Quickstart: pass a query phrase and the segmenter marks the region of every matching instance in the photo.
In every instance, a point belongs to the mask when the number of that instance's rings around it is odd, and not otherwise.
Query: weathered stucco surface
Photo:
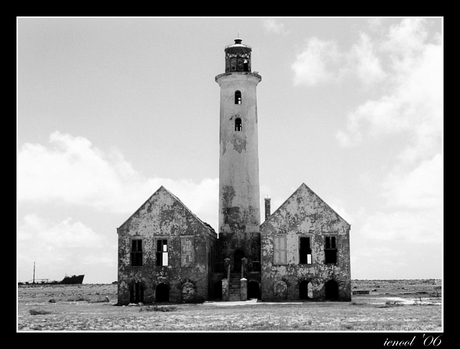
[[[351,300],[349,224],[303,183],[271,216],[267,213],[265,222],[260,225],[260,200],[258,146],[258,125],[256,88],[261,79],[260,75],[251,71],[251,49],[237,38],[234,45],[226,46],[226,72],[215,77],[220,87],[220,111],[219,204],[218,239],[213,229],[193,214],[178,198],[161,186],[129,219],[118,228],[118,304],[126,304],[131,301],[148,303],[157,301],[194,302],[210,299],[232,299],[261,298],[265,300],[332,299]],[[168,241],[166,248],[167,258],[163,256],[164,241]],[[137,249],[142,246],[141,265]],[[168,265],[162,265],[164,257]]]
[[[211,272],[211,263],[216,252],[216,234],[213,229],[208,226],[199,219],[177,198],[163,187],[160,187],[129,219],[118,228],[118,304],[127,304],[130,300],[130,289],[135,282],[142,286],[143,302],[147,303],[156,301],[156,286],[162,283],[169,287],[169,300],[176,302],[190,302],[208,299],[209,283],[209,276]],[[168,260],[168,266],[157,266],[156,259],[157,246],[155,242],[159,239],[167,240]],[[142,266],[132,266],[131,259],[131,249],[132,239],[142,239]]]
[[[261,79],[259,75],[250,73],[236,72],[235,73],[219,75],[216,79],[221,88],[220,119],[219,205],[219,239],[221,239],[221,260],[228,258],[233,259],[235,250],[242,250],[245,257],[252,261],[260,261],[260,238],[259,233],[260,223],[258,139],[256,88]],[[235,94],[238,90],[241,94],[241,103],[235,103]],[[237,130],[234,123],[238,117],[241,121],[241,129]]]
[[[299,299],[299,283],[305,280],[309,282],[310,291],[313,295],[313,299],[325,299],[325,285],[327,281],[334,280],[338,285],[338,300],[351,300],[350,256],[349,239],[350,225],[345,221],[320,198],[303,183],[261,226],[262,280],[262,300],[268,300]],[[274,265],[274,236],[284,236],[286,243],[286,265]],[[336,237],[337,255],[337,264],[325,264],[325,236],[332,236]],[[311,264],[300,264],[299,255],[300,237],[309,237],[311,244]]]

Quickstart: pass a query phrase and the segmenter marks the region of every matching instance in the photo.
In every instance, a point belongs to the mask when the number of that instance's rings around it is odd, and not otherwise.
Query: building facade
[[[262,270],[262,299],[274,301],[291,300],[351,300],[350,257],[349,235],[350,225],[303,183],[274,213],[268,216],[261,226]]]
[[[258,146],[258,125],[256,87],[261,80],[260,74],[251,71],[251,47],[242,43],[242,39],[235,39],[235,43],[225,47],[225,72],[214,78],[220,87],[220,108],[219,209],[218,236],[209,224],[203,222],[176,197],[162,186],[118,229],[118,304],[145,302],[196,302],[210,299],[243,300],[254,298],[270,301],[297,300],[351,300],[351,292],[349,232],[351,226],[303,183],[272,215],[269,211],[270,201],[266,199],[265,220],[261,225]]]
[[[132,215],[132,216],[117,229],[118,237],[118,304],[165,302],[200,302],[210,298],[209,292],[211,268],[215,262],[216,234],[212,228],[197,217],[176,197],[162,186]]]

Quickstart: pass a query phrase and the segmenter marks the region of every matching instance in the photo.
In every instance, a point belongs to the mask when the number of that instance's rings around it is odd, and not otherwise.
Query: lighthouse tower
[[[221,88],[220,99],[220,149],[219,172],[219,238],[223,259],[229,258],[233,271],[238,272],[241,268],[241,259],[246,258],[245,262],[255,271],[260,264],[260,209],[258,147],[258,127],[256,93],[256,87],[261,80],[261,76],[256,73],[251,72],[251,47],[242,43],[242,38],[234,39],[234,44],[225,47],[225,73],[217,75],[215,79]]]

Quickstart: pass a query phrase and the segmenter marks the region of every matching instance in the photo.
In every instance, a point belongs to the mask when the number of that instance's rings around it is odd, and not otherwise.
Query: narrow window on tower
[[[242,102],[241,92],[238,90],[236,91],[235,92],[235,104],[241,104]]]
[[[131,266],[142,266],[142,262],[143,258],[142,253],[142,240],[140,239],[134,239],[132,240],[131,257]]]
[[[157,240],[156,262],[157,267],[158,266],[168,266],[168,249],[167,240]]]
[[[242,122],[241,118],[236,118],[235,121],[235,131],[242,131]]]

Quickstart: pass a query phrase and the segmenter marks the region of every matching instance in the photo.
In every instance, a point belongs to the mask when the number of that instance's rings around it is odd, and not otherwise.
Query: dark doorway
[[[311,284],[309,281],[305,280],[303,280],[299,285],[299,299],[302,300],[307,300],[312,298],[313,297],[312,295]]]
[[[214,299],[222,299],[222,281],[219,281],[214,283]]]
[[[156,302],[169,302],[169,286],[163,283],[161,283],[157,285],[156,290]]]
[[[130,303],[136,303],[143,302],[144,294],[144,289],[142,283],[141,283],[137,281],[135,282],[133,282],[130,287]]]
[[[241,272],[241,259],[244,258],[244,252],[241,250],[236,250],[234,254],[234,272]]]
[[[325,287],[325,296],[326,300],[337,300],[338,298],[338,286],[337,282],[333,280],[330,280],[326,282]]]
[[[248,299],[260,299],[260,296],[259,283],[255,281],[249,281],[248,286]]]

